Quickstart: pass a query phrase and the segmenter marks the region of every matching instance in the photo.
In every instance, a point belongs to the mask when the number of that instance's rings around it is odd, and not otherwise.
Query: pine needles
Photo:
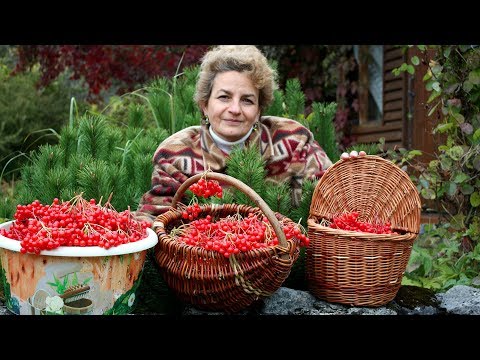
[[[312,111],[310,122],[311,122],[310,129],[314,134],[315,138],[332,161],[335,162],[339,159],[338,147],[336,141],[335,130],[333,120],[335,116],[337,105],[336,103],[331,103],[327,104],[321,103],[312,103]]]
[[[306,223],[306,219],[308,215],[313,192],[316,181],[310,180],[305,180],[303,184],[302,201],[299,208],[293,208],[292,203],[291,188],[290,184],[286,182],[272,185],[266,178],[267,172],[264,161],[261,156],[257,146],[251,146],[253,147],[241,149],[237,148],[233,150],[227,162],[227,174],[234,177],[247,185],[260,195],[274,212],[278,212],[296,222],[300,219]],[[253,206],[257,206],[244,194],[235,188],[225,192],[221,203],[226,203],[247,204]]]
[[[227,162],[227,174],[236,178],[246,184],[261,196],[264,192],[266,171],[265,166],[265,161],[261,158],[259,150],[257,146],[251,146],[253,147],[243,149],[235,148],[233,149]],[[235,203],[241,203],[256,206],[248,197],[239,190],[233,189],[234,193]]]
[[[56,196],[61,200],[67,200],[78,194],[83,193],[84,198],[107,199],[112,195],[111,203],[113,207],[120,211],[136,206],[141,195],[149,189],[153,167],[151,161],[152,154],[158,145],[158,141],[163,140],[167,135],[166,131],[157,129],[149,130],[137,128],[119,129],[111,126],[103,116],[84,116],[78,119],[76,127],[66,127],[61,130],[59,144],[54,146],[48,145],[42,146],[33,154],[31,162],[22,169],[22,180],[19,185],[17,199],[18,203],[29,203],[36,199],[43,203],[51,203]]]

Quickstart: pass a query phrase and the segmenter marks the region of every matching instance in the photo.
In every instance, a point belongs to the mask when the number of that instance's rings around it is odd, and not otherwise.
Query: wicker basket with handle
[[[208,172],[193,176],[183,183],[177,191],[173,200],[171,210],[158,216],[154,223],[154,228],[160,240],[155,248],[155,258],[166,283],[179,299],[199,309],[232,313],[245,309],[257,300],[268,297],[279,288],[288,276],[294,263],[299,255],[299,240],[294,237],[287,240],[279,220],[285,224],[293,221],[278,213],[274,213],[260,196],[244,183],[230,176],[212,172]],[[172,229],[190,221],[182,219],[182,213],[176,205],[190,186],[202,177],[217,180],[221,183],[233,186],[245,193],[256,203],[258,207],[234,204],[216,204],[202,205],[199,217],[209,215],[218,220],[229,215],[239,214],[245,217],[250,213],[262,214],[269,220],[279,241],[278,245],[238,253],[227,258],[218,252],[178,242],[171,234]]]
[[[327,170],[317,184],[313,194],[308,222],[308,233],[310,244],[306,251],[306,273],[309,289],[316,297],[327,301],[359,306],[380,306],[392,301],[398,291],[410,256],[412,247],[420,228],[421,201],[417,190],[407,173],[391,162],[372,154],[354,159],[340,160]],[[328,227],[325,222],[340,214],[353,211],[360,212],[359,220],[363,221],[385,223],[390,221],[392,230],[397,234],[384,234],[368,233],[344,230]]]

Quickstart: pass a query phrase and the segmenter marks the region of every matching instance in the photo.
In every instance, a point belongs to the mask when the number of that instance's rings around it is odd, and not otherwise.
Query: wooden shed
[[[414,55],[421,57],[420,51],[415,47],[410,48],[405,52],[400,47],[391,45],[362,45],[356,47],[356,56],[358,64],[358,96],[359,102],[358,119],[352,129],[352,134],[358,143],[376,143],[383,136],[388,148],[402,147],[410,150],[414,149],[421,150],[424,154],[418,159],[426,163],[433,158],[441,139],[431,131],[441,115],[439,108],[428,117],[431,105],[427,103],[430,93],[426,90],[423,78],[428,68],[427,64],[422,62],[417,66],[414,75],[404,72],[397,76],[392,73],[393,69],[399,67]],[[422,199],[424,210],[429,209],[429,211],[423,211],[421,221],[425,223],[439,221],[439,216],[435,210],[435,203]],[[377,82],[377,88],[374,87],[372,82]],[[371,100],[377,95],[376,101]]]
[[[425,88],[423,77],[427,69],[427,64],[421,64],[417,66],[414,76],[404,72],[398,77],[391,72],[414,55],[419,55],[419,51],[414,47],[405,52],[399,47],[392,45],[361,45],[356,47],[359,73],[358,78],[359,120],[352,128],[352,133],[358,143],[378,142],[379,138],[384,137],[389,148],[402,147],[409,149],[417,149],[424,152],[424,160],[431,158],[437,146],[435,138],[432,134],[433,120],[438,114],[428,117],[429,106],[427,102],[429,94]],[[372,81],[381,84],[380,99],[381,104],[374,112],[375,102],[371,100],[374,93]],[[381,56],[373,56],[372,48]],[[375,66],[377,72],[382,76],[375,76]]]

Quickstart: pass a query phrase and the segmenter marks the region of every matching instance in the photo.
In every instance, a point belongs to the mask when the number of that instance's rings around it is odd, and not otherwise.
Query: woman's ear
[[[202,113],[204,117],[207,117],[207,104],[203,104],[199,107],[201,107]]]

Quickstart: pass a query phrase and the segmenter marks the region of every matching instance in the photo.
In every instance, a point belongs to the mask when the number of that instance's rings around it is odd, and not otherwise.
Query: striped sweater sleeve
[[[169,210],[173,198],[180,185],[190,177],[195,174],[203,172],[203,162],[200,147],[198,146],[199,138],[198,132],[191,128],[187,128],[173,135],[164,141],[156,150],[153,159],[153,168],[150,190],[145,193],[140,200],[135,216],[139,220],[143,220],[153,222],[155,217]]]

